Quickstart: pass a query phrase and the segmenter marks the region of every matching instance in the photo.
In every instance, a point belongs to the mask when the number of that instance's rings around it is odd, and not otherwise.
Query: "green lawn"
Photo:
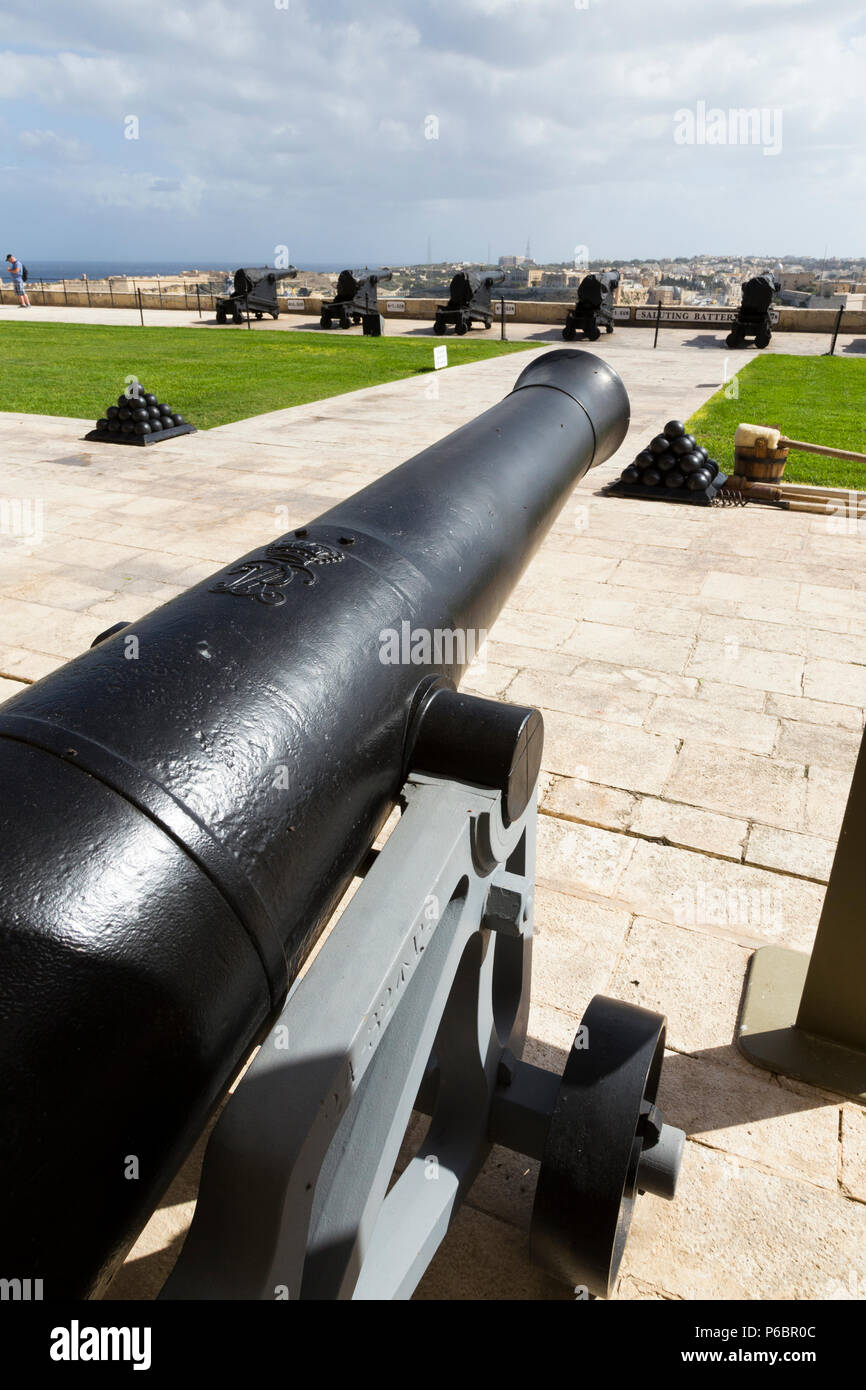
[[[738,399],[726,399],[731,383],[720,390],[688,420],[689,430],[709,451],[726,474],[734,471],[734,433],[739,422],[774,426],[790,438],[866,453],[866,361],[832,357],[803,357],[778,354],[754,359],[737,372]],[[866,465],[791,451],[782,481],[866,490]]]
[[[199,428],[209,428],[267,412],[432,371],[434,342],[392,338],[355,338],[333,330],[331,334],[224,329],[115,327],[33,323],[0,324],[0,410],[97,420],[120,394],[130,373]],[[526,349],[535,344],[463,339],[448,343],[449,365],[459,365]]]

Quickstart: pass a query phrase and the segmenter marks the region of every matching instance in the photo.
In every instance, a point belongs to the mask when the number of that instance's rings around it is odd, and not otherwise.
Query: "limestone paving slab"
[[[745,859],[748,863],[810,877],[827,883],[836,849],[836,840],[752,824],[745,853]]]
[[[712,929],[750,945],[777,944],[803,951],[811,950],[825,892],[823,884],[688,850],[638,839],[617,882],[617,899],[633,911],[673,923]]]

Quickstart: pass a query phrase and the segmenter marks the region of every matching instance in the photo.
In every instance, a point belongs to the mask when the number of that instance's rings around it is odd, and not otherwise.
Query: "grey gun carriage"
[[[383,330],[383,324],[378,305],[378,284],[392,280],[392,271],[386,267],[373,272],[365,272],[357,276],[347,269],[339,273],[335,297],[331,302],[323,305],[320,321],[320,328],[330,329],[335,320],[341,329],[362,325],[365,336],[380,336]]]
[[[608,334],[614,332],[614,293],[620,282],[620,276],[618,270],[587,274],[579,285],[576,304],[568,313],[562,335],[566,341],[573,341],[580,331],[591,341],[599,339],[602,326]]]
[[[495,1143],[540,1161],[530,1237],[532,1258],[571,1287],[606,1296],[615,1282],[638,1192],[673,1197],[684,1135],[664,1123],[656,1103],[666,1031],[663,1016],[601,995],[589,1002],[561,1075],[522,1060],[530,1002],[537,786],[545,732],[539,710],[459,693],[477,635],[490,628],[578,481],[617,451],[628,431],[629,400],[619,375],[595,355],[561,348],[532,360],[503,401],[308,524],[268,541],[143,618],[97,636],[92,648],[0,707],[0,1242],[5,1268],[42,1281],[46,1301],[100,1296],[257,1044],[261,1046],[223,1110],[208,1143],[193,1223],[162,1299],[408,1299]],[[394,807],[403,813],[377,854],[373,848]],[[363,882],[336,921],[333,916],[356,875]],[[396,1174],[407,1132],[416,1138]]]
[[[447,304],[437,306],[433,330],[434,334],[441,335],[452,325],[458,335],[465,335],[476,321],[486,329],[490,329],[492,317],[491,297],[493,288],[503,283],[506,277],[504,271],[492,271],[472,272],[460,271],[453,276],[449,289],[449,300]]]
[[[239,268],[234,274],[234,289],[231,295],[216,299],[216,319],[219,324],[225,324],[229,319],[236,324],[241,323],[245,314],[252,314],[259,321],[268,313],[276,320],[280,313],[277,295],[277,285],[282,279],[295,279],[298,273],[295,267],[291,266],[281,270],[267,268]]]

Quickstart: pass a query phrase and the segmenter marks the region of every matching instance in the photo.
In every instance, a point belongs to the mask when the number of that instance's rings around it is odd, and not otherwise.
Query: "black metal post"
[[[136,292],[138,301],[138,305],[140,313],[141,326],[144,326],[143,311],[141,292],[140,288],[136,288]]]
[[[112,307],[114,307],[114,302],[113,283],[109,278],[109,289],[111,304]]]
[[[659,328],[661,319],[662,304],[660,300],[657,309],[653,347],[656,348],[658,339]]]
[[[250,316],[248,296],[245,296],[245,309],[247,321],[247,325],[248,329],[251,329],[251,321]]]
[[[506,342],[507,338],[506,336],[505,313],[505,301],[504,296],[500,296],[501,318],[501,340]]]
[[[64,292],[64,299],[65,307],[68,307],[69,302],[68,299],[68,295],[67,286],[64,278],[62,281]]]
[[[200,320],[202,318],[201,299],[201,290],[200,285],[196,285],[197,298],[198,310],[198,316]]]
[[[834,355],[835,351],[836,343],[841,324],[844,309],[844,305],[840,305],[837,315],[833,332],[832,340],[828,355]]]
[[[86,290],[88,307],[91,307],[91,294],[89,280],[85,279],[85,286]]]

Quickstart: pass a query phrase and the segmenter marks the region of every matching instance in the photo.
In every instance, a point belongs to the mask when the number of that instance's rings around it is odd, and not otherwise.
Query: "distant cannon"
[[[770,311],[773,296],[782,287],[771,271],[747,280],[742,287],[741,305],[731,331],[726,339],[726,346],[733,349],[745,346],[748,338],[753,338],[754,346],[760,349],[767,347],[772,337],[772,323]]]
[[[282,270],[276,270],[268,268],[239,268],[234,274],[234,290],[229,296],[216,299],[216,317],[218,323],[225,324],[230,316],[233,323],[242,323],[244,312],[253,314],[260,321],[267,312],[276,320],[279,314],[276,285],[279,280],[297,278],[297,269],[292,266]]]
[[[437,335],[445,334],[448,325],[453,325],[457,334],[462,335],[468,332],[474,322],[480,322],[486,330],[492,325],[491,292],[494,287],[503,283],[506,277],[504,271],[491,271],[473,272],[459,271],[451,280],[448,304],[437,308],[433,331]]]
[[[562,336],[567,341],[573,341],[581,330],[589,340],[594,341],[600,337],[600,330],[603,326],[609,335],[614,329],[614,292],[621,281],[618,270],[587,274],[579,285],[576,304],[568,313]]]
[[[383,330],[383,324],[378,305],[378,283],[392,280],[392,271],[386,267],[373,272],[365,272],[358,278],[348,268],[339,274],[335,298],[329,303],[323,305],[320,323],[321,328],[330,329],[335,318],[342,329],[363,324],[364,336],[380,336]]]

